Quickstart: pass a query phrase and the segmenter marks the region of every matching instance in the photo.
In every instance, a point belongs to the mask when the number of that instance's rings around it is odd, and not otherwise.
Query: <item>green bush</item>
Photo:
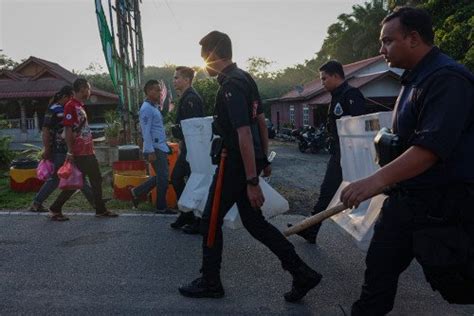
[[[121,119],[118,112],[113,110],[112,110],[105,112],[105,122],[107,126],[105,127],[104,132],[105,136],[108,138],[118,137],[122,128]]]
[[[15,153],[11,150],[10,149],[11,138],[8,136],[0,136],[0,169],[4,169],[4,168],[8,167],[11,161],[15,156]]]
[[[25,143],[21,144],[26,147],[28,147],[27,148],[19,153],[16,158],[24,158],[35,161],[39,161],[42,159],[43,149],[42,147],[31,144]]]

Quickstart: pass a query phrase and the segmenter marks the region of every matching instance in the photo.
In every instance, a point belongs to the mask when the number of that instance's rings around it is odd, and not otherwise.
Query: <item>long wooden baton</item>
[[[294,234],[298,233],[314,225],[319,223],[328,218],[347,209],[342,203],[311,216],[300,222],[291,227],[282,233],[287,237]]]
[[[214,194],[210,221],[207,242],[207,247],[212,248],[214,244],[215,239],[215,235],[217,227],[217,222],[219,213],[221,198],[223,181],[225,162],[227,155],[227,150],[224,148],[221,153],[221,157],[219,165],[219,168]]]

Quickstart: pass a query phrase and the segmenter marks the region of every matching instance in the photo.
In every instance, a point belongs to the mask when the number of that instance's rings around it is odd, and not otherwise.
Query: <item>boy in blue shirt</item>
[[[141,107],[139,113],[139,118],[143,141],[143,151],[145,159],[152,163],[156,176],[151,177],[145,182],[139,186],[131,190],[134,206],[136,207],[138,203],[138,197],[148,194],[156,185],[157,191],[157,196],[156,213],[168,213],[166,202],[166,197],[169,173],[167,156],[170,150],[167,144],[165,131],[163,117],[158,107],[160,99],[161,86],[157,80],[151,79],[145,85],[144,90],[146,98]]]

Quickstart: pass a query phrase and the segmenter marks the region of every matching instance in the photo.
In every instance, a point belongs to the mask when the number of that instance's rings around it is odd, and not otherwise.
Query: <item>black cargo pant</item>
[[[282,234],[278,229],[266,221],[260,209],[253,209],[250,204],[247,194],[247,190],[246,177],[242,160],[238,157],[228,156],[224,170],[222,193],[214,245],[212,248],[207,247],[207,241],[209,224],[214,194],[219,168],[217,168],[210,189],[201,224],[201,230],[203,234],[203,241],[202,245],[203,251],[202,273],[205,278],[212,280],[220,277],[220,271],[222,258],[223,242],[222,227],[223,219],[234,203],[237,203],[240,217],[245,228],[252,236],[270,249],[280,260],[283,268],[291,272],[301,264],[301,260],[296,253],[293,246]],[[262,171],[263,163],[256,167],[258,172]]]
[[[322,211],[326,210],[333,197],[337,191],[342,181],[342,169],[340,163],[341,156],[339,148],[335,152],[331,154],[330,158],[327,164],[326,172],[322,183],[320,189],[319,197],[317,202],[313,209],[312,215],[322,212]],[[311,229],[317,234],[321,226],[321,223],[314,225]]]
[[[371,316],[385,315],[393,309],[400,274],[408,267],[415,256],[413,233],[427,228],[443,226],[447,225],[432,219],[448,214],[455,215],[451,210],[442,206],[446,200],[443,191],[435,190],[409,192],[397,190],[390,193],[389,197],[385,200],[380,214],[374,228],[374,234],[366,256],[366,266],[365,277],[360,298],[352,305],[352,316]],[[471,226],[474,230],[474,220]]]
[[[190,176],[191,171],[190,166],[186,159],[186,155],[187,151],[184,143],[180,146],[180,153],[178,157],[171,176],[171,180],[172,184],[177,196],[178,201],[183,192],[185,187],[185,178]]]
[[[88,155],[84,156],[74,156],[74,163],[77,167],[82,173],[84,177],[88,176],[93,194],[94,201],[97,214],[105,212],[106,208],[102,196],[102,176],[100,171],[99,164],[97,160],[95,155]],[[63,190],[59,195],[53,203],[50,208],[53,212],[60,212],[65,202],[73,195],[76,190]]]

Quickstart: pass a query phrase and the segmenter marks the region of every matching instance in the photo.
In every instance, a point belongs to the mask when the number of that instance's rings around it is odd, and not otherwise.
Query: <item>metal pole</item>
[[[123,91],[124,101],[124,106],[122,110],[122,117],[126,143],[129,143],[131,140],[131,127],[129,115],[129,107],[128,82],[126,64],[125,39],[126,33],[124,29],[125,25],[125,21],[123,19],[122,10],[123,6],[120,4],[121,0],[116,0],[116,10],[117,18],[118,38],[120,62],[122,66],[122,79],[121,83]]]
[[[141,104],[142,98],[142,87],[143,83],[144,63],[144,50],[142,34],[141,25],[141,19],[140,6],[141,0],[135,0],[134,11],[135,24],[136,48],[137,52],[136,53],[137,62],[135,66],[136,66],[136,70],[137,74],[136,77],[137,83],[136,81],[137,89],[137,99],[136,110],[138,113],[139,107],[140,102]],[[138,132],[135,139],[138,143]]]
[[[115,35],[113,22],[112,9],[111,0],[108,0],[109,9],[109,13],[110,19],[111,29],[112,39],[115,44]]]

